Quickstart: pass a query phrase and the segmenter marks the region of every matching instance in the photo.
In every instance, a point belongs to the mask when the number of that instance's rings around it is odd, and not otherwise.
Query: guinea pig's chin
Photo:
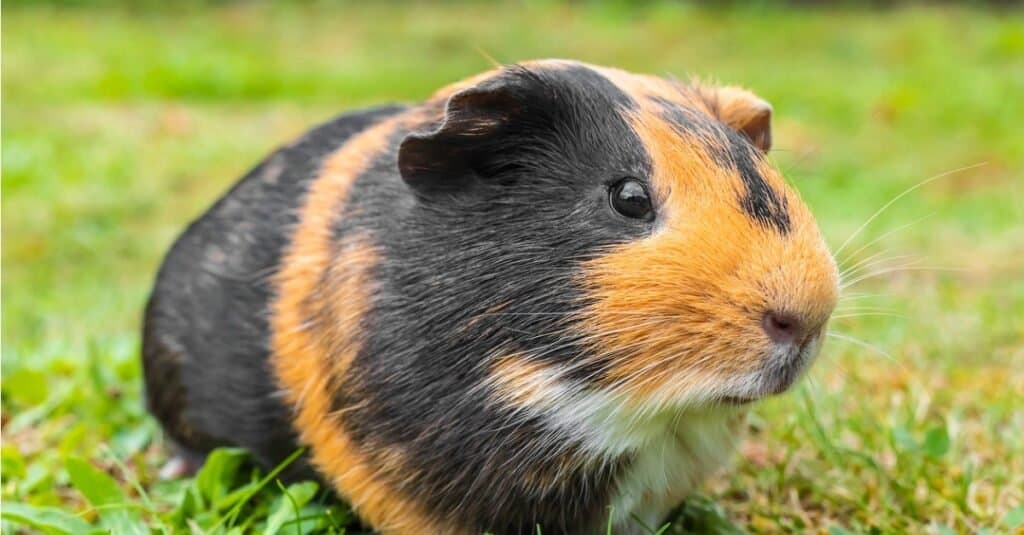
[[[801,348],[793,350],[778,348],[770,353],[758,373],[760,397],[766,397],[783,393],[789,389],[805,372],[816,358],[820,350],[822,334],[811,340]]]
[[[822,335],[819,335],[797,350],[787,350],[783,348],[774,348],[763,358],[761,366],[741,379],[724,381],[720,395],[714,397],[712,401],[727,405],[746,405],[787,391],[799,379],[815,360],[820,350]]]

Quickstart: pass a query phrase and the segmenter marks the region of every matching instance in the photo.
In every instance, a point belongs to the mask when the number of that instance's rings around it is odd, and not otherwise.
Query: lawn
[[[195,480],[159,481],[156,475],[167,454],[157,425],[142,409],[138,323],[160,257],[183,226],[268,151],[341,110],[375,103],[423,99],[436,87],[488,68],[487,55],[503,62],[539,57],[568,57],[640,71],[717,80],[748,86],[775,105],[774,158],[811,207],[842,265],[852,269],[821,360],[798,389],[758,406],[732,468],[709,481],[668,530],[712,533],[802,531],[832,533],[1004,533],[1024,530],[1024,51],[1024,13],[943,6],[881,10],[800,10],[766,6],[717,11],[662,2],[635,8],[529,3],[510,5],[272,6],[252,3],[139,10],[6,5],[3,14],[2,229],[2,531],[27,524],[42,532],[143,531],[143,525],[171,532],[358,530],[345,507],[326,500],[311,482],[284,487],[247,466],[240,452],[220,451]]]

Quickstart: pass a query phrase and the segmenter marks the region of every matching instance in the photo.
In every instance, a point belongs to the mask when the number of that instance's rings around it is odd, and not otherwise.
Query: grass
[[[141,310],[161,255],[184,225],[269,150],[342,109],[378,102],[421,99],[437,87],[488,67],[481,50],[503,62],[536,57],[570,57],[653,73],[694,74],[751,87],[776,106],[774,159],[801,191],[836,250],[880,207],[923,179],[969,166],[913,190],[872,221],[839,255],[845,267],[864,261],[865,279],[847,289],[822,358],[802,387],[757,407],[735,466],[710,480],[667,532],[937,533],[1011,532],[1024,530],[1024,116],[1024,16],[1019,12],[936,6],[886,10],[797,10],[767,7],[709,10],[665,2],[633,7],[528,3],[520,5],[278,6],[244,3],[209,8],[196,5],[150,12],[115,7],[62,9],[17,4],[5,6],[3,26],[2,217],[2,468],[3,532],[27,525],[44,532],[143,531],[143,526],[168,532],[359,530],[345,507],[325,500],[310,483],[285,488],[249,467],[239,451],[221,450],[195,480],[159,481],[156,473],[167,455],[157,426],[141,407],[137,336]]]

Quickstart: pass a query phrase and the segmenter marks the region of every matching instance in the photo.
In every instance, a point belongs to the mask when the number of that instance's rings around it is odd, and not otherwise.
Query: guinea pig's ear
[[[747,90],[730,86],[717,89],[718,112],[720,120],[745,136],[763,152],[767,152],[771,146],[771,118],[772,108],[770,104]]]
[[[420,191],[453,191],[464,187],[468,180],[474,180],[496,174],[511,164],[516,146],[514,141],[543,121],[542,115],[528,109],[531,101],[535,99],[524,77],[506,71],[466,89],[461,90],[448,98],[440,125],[431,131],[410,134],[401,142],[398,152],[398,165],[401,176],[407,184]]]

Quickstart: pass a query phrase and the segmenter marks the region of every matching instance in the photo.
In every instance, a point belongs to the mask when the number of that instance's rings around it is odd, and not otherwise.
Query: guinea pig
[[[770,105],[744,89],[681,82],[558,59],[503,66],[440,90],[422,104],[371,108],[342,115],[275,152],[240,180],[177,240],[162,265],[145,316],[142,348],[148,405],[174,443],[194,459],[218,445],[246,448],[259,463],[272,467],[300,447],[308,448],[291,475],[317,478],[337,492],[369,526],[382,533],[591,533],[611,524],[620,534],[658,523],[731,454],[750,403],[787,390],[815,359],[838,294],[836,265],[808,208],[764,155],[770,146]]]

